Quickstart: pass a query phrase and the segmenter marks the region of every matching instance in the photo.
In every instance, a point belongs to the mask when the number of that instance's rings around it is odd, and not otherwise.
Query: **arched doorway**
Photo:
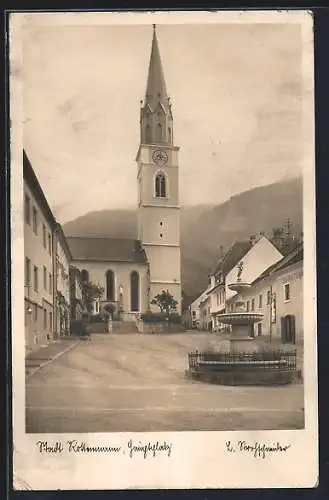
[[[130,299],[131,311],[134,312],[139,312],[140,308],[140,304],[139,303],[140,299],[139,294],[139,273],[136,271],[132,271],[130,277]]]

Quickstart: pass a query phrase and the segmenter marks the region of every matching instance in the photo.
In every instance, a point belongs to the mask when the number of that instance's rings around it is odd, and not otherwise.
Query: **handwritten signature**
[[[256,441],[252,444],[251,444],[244,440],[239,440],[234,443],[231,441],[226,441],[226,451],[229,453],[234,453],[239,452],[251,454],[255,458],[260,458],[265,459],[268,454],[285,453],[291,446],[291,444],[286,444],[284,445],[278,442],[270,444],[261,443]]]

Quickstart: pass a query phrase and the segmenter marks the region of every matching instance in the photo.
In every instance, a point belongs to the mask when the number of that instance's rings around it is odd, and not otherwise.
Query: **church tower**
[[[141,101],[140,120],[140,144],[136,159],[138,167],[137,179],[138,183],[138,237],[144,247],[149,263],[149,300],[163,290],[168,290],[178,302],[177,312],[181,314],[181,279],[180,234],[179,185],[178,153],[179,149],[174,143],[172,106],[167,93],[158,44],[156,29],[153,25],[153,36],[145,99]],[[150,309],[158,310],[157,306]]]

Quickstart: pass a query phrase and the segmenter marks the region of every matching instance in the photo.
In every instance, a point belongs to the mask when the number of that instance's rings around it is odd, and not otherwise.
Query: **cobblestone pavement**
[[[208,334],[185,333],[173,335],[93,335],[91,342],[78,342],[72,349],[68,350],[27,379],[26,403],[27,409],[26,414],[27,432],[117,432],[199,430],[218,430],[295,429],[304,427],[303,396],[303,386],[296,384],[279,387],[233,387],[205,384],[188,380],[184,376],[187,365],[187,353],[194,348],[201,350],[208,346],[223,343],[218,337]]]
[[[66,338],[57,340],[41,346],[36,350],[28,353],[25,360],[25,369],[26,377],[30,376],[40,369],[40,368],[48,363],[61,354],[72,347],[72,349],[77,341],[77,339],[73,337],[71,338]]]

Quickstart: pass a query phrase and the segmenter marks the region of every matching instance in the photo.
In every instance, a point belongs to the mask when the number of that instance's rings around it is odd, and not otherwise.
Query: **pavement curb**
[[[61,351],[54,356],[54,357],[49,360],[45,361],[45,362],[40,364],[39,366],[32,370],[31,371],[27,376],[26,374],[26,380],[30,378],[32,376],[37,372],[57,359],[62,355],[72,349],[77,345],[79,341],[75,341],[75,342],[67,347],[62,351]]]

